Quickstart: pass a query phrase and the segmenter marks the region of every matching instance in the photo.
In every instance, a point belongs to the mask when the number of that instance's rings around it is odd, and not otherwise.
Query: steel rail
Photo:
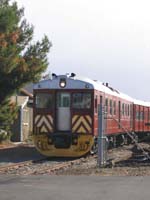
[[[27,166],[35,163],[38,162],[45,160],[45,158],[43,159],[33,160],[23,161],[25,162],[20,162],[12,164],[11,164],[4,166],[0,166],[0,172],[4,172],[2,171],[6,172],[11,169],[17,169],[23,166]]]

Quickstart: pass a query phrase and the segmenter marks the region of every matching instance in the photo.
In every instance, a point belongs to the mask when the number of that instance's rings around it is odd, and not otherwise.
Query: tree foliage
[[[18,109],[15,104],[16,103],[11,102],[9,98],[8,100],[3,101],[3,102],[4,103],[0,104],[0,131],[1,129],[4,130],[9,133],[10,127],[13,122],[13,121],[17,116]]]
[[[51,44],[47,36],[45,36],[39,41],[32,43],[34,30],[33,26],[28,23],[24,17],[24,8],[18,8],[16,1],[6,0],[0,0],[0,116],[2,116],[4,111],[4,106],[7,111],[6,105],[9,107],[8,98],[15,93],[18,89],[22,87],[27,83],[36,81],[40,79],[41,73],[45,71],[48,65],[47,52],[48,54]],[[0,124],[4,120],[0,117]],[[5,116],[2,118],[6,118],[6,114]],[[11,109],[8,110],[11,111]]]

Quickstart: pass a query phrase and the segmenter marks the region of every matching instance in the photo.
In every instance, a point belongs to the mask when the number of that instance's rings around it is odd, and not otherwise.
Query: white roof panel
[[[140,105],[150,107],[150,102],[143,101],[135,99],[134,100],[134,104],[136,105]]]
[[[99,81],[95,81],[91,79],[84,77],[77,76],[73,77],[71,77],[67,75],[60,75],[58,76],[53,76],[53,77],[46,80],[43,80],[38,83],[37,83],[34,85],[34,89],[62,89],[59,84],[61,79],[64,78],[66,81],[66,87],[63,89],[93,89],[104,92],[104,93],[118,97],[124,99],[128,101],[133,102],[138,105],[150,106],[150,102],[146,102],[137,100],[109,86],[104,85],[103,83]]]

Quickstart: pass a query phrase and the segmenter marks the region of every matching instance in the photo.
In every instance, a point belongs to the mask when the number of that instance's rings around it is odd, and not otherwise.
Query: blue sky
[[[29,0],[16,0],[20,6],[25,8],[25,17],[29,23],[33,24],[35,28],[34,35],[34,40],[40,40],[45,33],[52,42],[53,46],[48,56],[50,65],[49,63],[48,71],[54,72],[58,74],[64,74],[68,72],[73,72],[80,75],[87,76],[93,79],[97,79],[103,82],[107,82],[114,87],[127,94],[135,98],[142,100],[150,101],[149,83],[150,71],[150,14],[149,10],[150,6],[150,1],[146,0],[81,0],[45,0],[41,1]]]

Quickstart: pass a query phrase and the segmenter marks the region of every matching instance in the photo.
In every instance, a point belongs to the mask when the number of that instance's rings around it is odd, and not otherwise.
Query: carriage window
[[[72,107],[78,109],[90,109],[91,107],[91,94],[89,93],[75,93],[74,92],[73,97]]]
[[[124,104],[124,116],[126,116],[126,104]]]
[[[144,112],[142,110],[140,113],[140,120],[144,120]]]
[[[130,108],[128,104],[128,108],[127,115],[130,116]]]
[[[105,111],[107,114],[108,110],[108,99],[106,97],[105,102]]]
[[[123,117],[125,113],[125,105],[126,104],[122,103],[122,113]]]
[[[95,111],[97,114],[98,108],[97,101],[97,97],[96,95],[95,102]]]
[[[36,100],[35,105],[36,103],[36,108],[52,108],[53,106],[53,95],[52,94],[44,93],[37,93],[36,96]]]
[[[114,113],[112,114],[116,115],[116,102],[114,100],[113,105]]]
[[[113,114],[112,109],[112,100],[110,100],[110,115],[112,115]]]
[[[139,120],[140,118],[139,112],[137,110],[136,112],[136,119]]]

